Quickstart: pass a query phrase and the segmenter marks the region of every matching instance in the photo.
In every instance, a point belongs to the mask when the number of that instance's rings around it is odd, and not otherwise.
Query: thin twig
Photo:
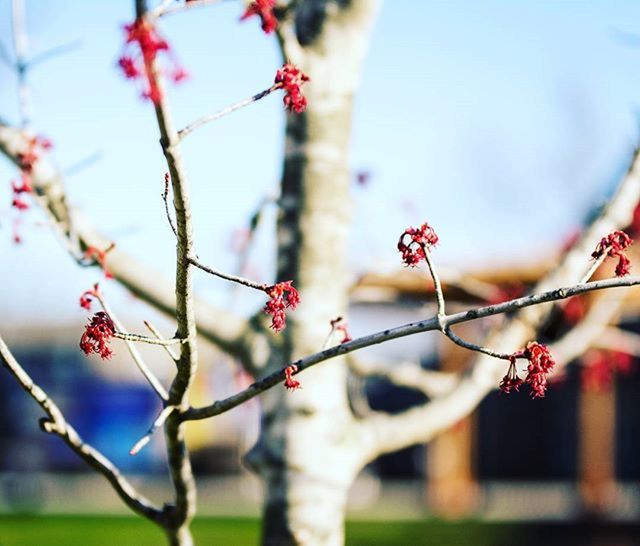
[[[145,320],[144,323],[149,330],[156,338],[161,340],[165,338],[160,334],[159,330],[149,322]],[[174,352],[171,346],[165,345],[164,347],[166,351],[169,355],[174,361],[178,360],[179,356],[178,354]]]
[[[125,340],[128,350],[137,366],[140,371],[147,380],[154,390],[163,401],[168,401],[168,393],[159,381],[147,366],[144,360],[132,341]],[[109,307],[103,295],[100,291],[95,291],[94,295],[99,302],[103,309],[111,319],[116,327],[119,335],[118,337],[128,335],[123,325]]]
[[[445,316],[445,302],[441,282],[438,274],[432,261],[430,253],[428,249],[425,245],[421,245],[430,274],[433,281],[436,294],[438,311],[438,316]]]
[[[278,83],[246,99],[240,101],[224,108],[221,110],[211,114],[206,115],[193,122],[182,129],[178,132],[178,136],[181,141],[183,139],[196,129],[205,124],[219,119],[233,112],[249,105],[267,96],[282,86],[282,84]]]
[[[129,452],[130,456],[135,456],[140,450],[148,444],[154,434],[164,423],[169,416],[176,408],[175,406],[166,406],[154,421],[146,434],[139,440],[136,443]]]
[[[186,339],[170,338],[172,339],[164,339],[152,338],[138,334],[129,333],[120,331],[116,331],[113,336],[124,341],[135,342],[140,342],[154,345],[167,346],[181,344],[186,342]]]
[[[75,40],[71,42],[64,43],[42,52],[32,57],[28,62],[29,68],[31,68],[41,63],[79,48],[82,44],[81,40]]]
[[[180,2],[178,1],[164,0],[162,4],[150,12],[150,16],[154,18],[162,17],[168,15],[190,10],[194,8],[203,7],[219,3],[225,0],[195,0]]]
[[[259,283],[243,277],[221,272],[203,264],[193,257],[189,257],[188,260],[194,266],[210,274],[229,281],[240,284],[247,287],[253,288],[257,290],[264,291],[270,286],[263,283]]]
[[[223,413],[251,399],[285,379],[285,369],[292,365],[298,366],[296,374],[319,363],[354,351],[390,340],[439,329],[442,323],[447,327],[452,325],[510,312],[527,307],[560,300],[592,291],[620,287],[628,287],[640,284],[640,276],[623,277],[579,284],[530,295],[498,304],[481,307],[445,316],[440,319],[437,315],[428,319],[403,325],[358,338],[352,341],[338,345],[296,361],[254,383],[243,391],[205,407],[193,408],[182,414],[182,419],[187,420],[203,419]]]
[[[464,348],[482,353],[499,359],[510,360],[512,356],[511,354],[497,352],[485,347],[467,341],[461,338],[454,333],[448,325],[444,332],[449,339],[456,344]]]
[[[103,155],[101,151],[97,151],[76,161],[70,165],[62,169],[62,173],[66,176],[71,176],[76,174],[90,167],[94,164],[101,160]]]
[[[508,360],[512,357],[510,354],[497,352],[485,347],[466,341],[454,333],[448,325],[441,321],[440,328],[441,332],[453,342],[458,345],[464,348],[482,353],[496,358]],[[445,308],[445,302],[444,295],[440,279],[428,249],[425,245],[421,245],[430,274],[433,281],[436,295],[438,308],[437,317],[439,320],[446,317]]]
[[[584,283],[588,281],[599,267],[604,261],[607,257],[607,253],[605,252],[595,260],[589,269],[581,279],[580,282]]]
[[[0,360],[3,365],[29,395],[35,400],[48,416],[47,420],[41,421],[42,427],[46,432],[56,434],[79,456],[92,467],[102,474],[111,484],[117,493],[131,509],[153,521],[160,522],[164,512],[136,490],[115,465],[101,453],[89,444],[85,443],[76,431],[66,420],[62,412],[42,388],[38,386],[16,360],[0,336]]]
[[[163,200],[166,214],[168,222],[175,236],[177,237],[177,232],[173,218],[170,212],[168,198],[170,181],[170,177],[169,173],[165,173],[164,185],[164,190],[161,196]]]

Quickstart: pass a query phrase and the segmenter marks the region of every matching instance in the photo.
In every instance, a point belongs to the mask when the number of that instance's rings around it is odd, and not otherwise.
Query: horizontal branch
[[[447,327],[452,325],[509,312],[539,304],[561,300],[573,296],[597,290],[640,285],[640,275],[632,277],[618,278],[589,282],[530,295],[494,305],[481,307],[449,315],[439,316],[370,334],[311,355],[290,364],[297,367],[296,374],[321,362],[367,347],[391,340],[433,330],[440,330],[441,326]],[[182,414],[182,419],[187,420],[203,419],[226,412],[285,380],[287,366],[255,382],[243,391],[205,407],[192,408]]]
[[[231,113],[249,105],[267,96],[282,86],[282,84],[278,83],[248,98],[235,103],[224,108],[214,113],[206,115],[193,122],[182,129],[178,131],[178,136],[181,141],[192,132],[204,124],[215,121]]]
[[[154,345],[167,346],[175,345],[185,343],[186,341],[185,339],[181,339],[175,338],[168,339],[150,338],[150,337],[138,334],[126,333],[127,332],[116,331],[113,336],[117,338],[125,341],[134,342],[140,342]]]
[[[0,360],[3,365],[18,382],[26,393],[33,398],[49,417],[41,423],[44,430],[57,435],[79,456],[108,480],[117,493],[131,509],[153,521],[160,522],[163,517],[163,510],[139,493],[112,462],[97,450],[85,442],[66,420],[62,412],[42,388],[38,386],[16,360],[0,336]]]

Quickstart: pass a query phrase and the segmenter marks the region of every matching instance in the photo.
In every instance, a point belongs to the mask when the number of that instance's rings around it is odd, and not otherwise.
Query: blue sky
[[[629,1],[478,2],[390,0],[383,4],[357,98],[351,158],[352,169],[372,172],[369,186],[353,190],[354,216],[351,257],[355,271],[399,267],[394,243],[405,226],[428,220],[439,232],[438,262],[465,268],[524,259],[530,260],[561,242],[594,204],[602,202],[622,172],[638,137],[640,102],[640,3]],[[35,129],[55,141],[55,159],[63,170],[96,153],[101,159],[66,178],[69,198],[121,246],[168,275],[173,276],[173,244],[159,198],[165,168],[151,108],[114,67],[122,45],[122,24],[133,18],[131,1],[27,0],[30,47],[34,54],[67,42],[80,42],[73,51],[34,68],[30,78]],[[189,136],[183,149],[193,192],[198,253],[208,262],[232,271],[236,263],[228,244],[233,230],[242,226],[263,195],[276,189],[281,165],[283,116],[281,98],[272,96]],[[280,62],[275,39],[263,35],[256,20],[237,22],[242,9],[236,1],[164,19],[161,30],[193,78],[170,92],[178,126],[268,87]],[[0,300],[3,310],[0,325],[56,317],[59,321],[85,320],[77,308],[77,296],[100,274],[76,268],[34,214],[23,226],[25,244],[14,246],[6,219],[14,168],[0,161],[0,188]],[[0,118],[17,120],[15,80],[8,67],[0,66]],[[256,272],[265,281],[272,280],[272,225],[265,223],[254,259]],[[197,288],[209,298],[225,302],[227,296],[221,281],[199,276]],[[10,49],[10,1],[0,0],[0,39]],[[113,287],[114,296],[125,302],[125,296]],[[244,305],[260,304],[249,296]]]

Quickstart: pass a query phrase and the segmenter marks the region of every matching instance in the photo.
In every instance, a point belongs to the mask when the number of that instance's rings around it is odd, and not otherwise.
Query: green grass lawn
[[[592,546],[600,545],[633,546],[638,544],[638,526],[548,524],[540,525],[485,523],[471,521],[457,522],[445,522],[434,520],[419,521],[365,522],[347,522],[347,546],[467,546],[498,546],[569,545]],[[165,544],[163,534],[148,522],[132,517],[69,516],[14,516],[0,515],[0,546],[161,546]],[[192,526],[198,546],[252,546],[258,544],[259,532],[259,520],[247,518],[198,518]]]

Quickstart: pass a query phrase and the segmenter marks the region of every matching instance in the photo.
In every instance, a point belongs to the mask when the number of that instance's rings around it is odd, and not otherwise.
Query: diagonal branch
[[[287,369],[294,365],[297,369],[294,375],[322,362],[367,347],[395,339],[433,330],[440,330],[442,326],[447,327],[452,325],[510,312],[568,298],[572,296],[598,290],[640,285],[640,276],[617,278],[580,284],[539,293],[497,304],[473,309],[449,315],[437,315],[428,319],[403,325],[358,338],[352,341],[335,346],[298,360],[281,369],[266,376],[239,393],[204,407],[190,409],[181,416],[185,420],[196,420],[203,419],[226,412],[285,380]],[[486,391],[482,396],[497,385],[494,371],[489,382],[485,376]],[[458,390],[454,389],[450,396]],[[504,372],[503,365],[500,369]],[[389,433],[388,427],[384,428]]]
[[[56,404],[51,400],[45,391],[38,386],[16,360],[0,336],[0,360],[3,365],[22,387],[40,406],[49,417],[41,422],[42,426],[46,432],[56,434],[81,458],[105,477],[125,503],[135,512],[155,522],[160,522],[163,517],[163,510],[155,505],[136,490],[113,463],[93,447],[83,441],[76,431],[66,420],[63,414]]]
[[[274,91],[282,87],[282,84],[278,83],[246,99],[239,101],[216,112],[203,116],[186,126],[178,132],[179,141],[183,139],[196,129],[203,125],[217,120],[231,113],[258,101],[272,93]]]
[[[168,394],[160,381],[147,366],[142,356],[132,341],[137,341],[136,336],[127,333],[124,326],[110,308],[107,303],[102,293],[96,288],[93,294],[99,302],[103,309],[111,319],[118,331],[114,336],[125,341],[129,352],[139,370],[163,402],[168,401]]]

